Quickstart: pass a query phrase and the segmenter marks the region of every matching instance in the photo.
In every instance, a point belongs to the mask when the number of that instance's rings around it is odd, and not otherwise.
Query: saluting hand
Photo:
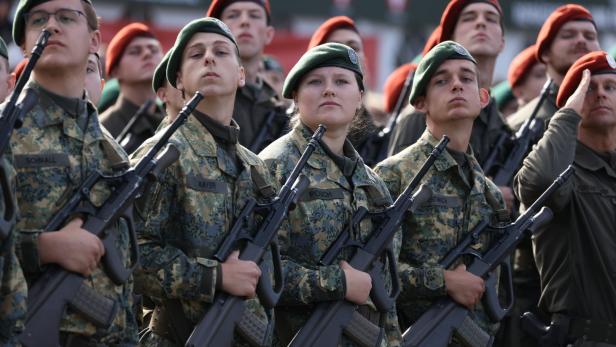
[[[234,251],[229,256],[221,265],[222,273],[222,290],[234,296],[251,298],[256,296],[256,288],[261,274],[261,270],[255,262],[251,261],[239,260],[239,251]]]
[[[95,235],[82,228],[83,222],[82,218],[75,218],[58,231],[52,232],[48,232],[40,234],[38,240],[38,248],[40,260],[42,264],[55,263],[67,270],[89,276],[96,268],[105,251],[102,241]]]
[[[582,110],[584,103],[585,98],[589,87],[591,77],[589,69],[584,69],[581,81],[579,85],[575,91],[569,98],[566,103],[564,107],[566,108],[570,108],[574,110],[580,115],[581,115]]]
[[[346,292],[345,299],[356,304],[362,305],[367,302],[372,286],[372,280],[369,274],[358,270],[354,268],[345,261],[340,261],[340,268],[344,271],[346,282]]]

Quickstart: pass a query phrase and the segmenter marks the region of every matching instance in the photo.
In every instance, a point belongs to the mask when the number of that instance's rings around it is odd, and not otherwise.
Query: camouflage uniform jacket
[[[486,190],[499,202],[499,208],[504,208],[504,203],[500,192],[496,186],[485,177],[471,150],[466,155],[471,168],[473,181],[469,184],[453,157],[446,150],[439,156],[422,181],[433,193],[433,198],[413,213],[406,216],[402,224],[403,237],[399,264],[399,273],[402,283],[402,291],[397,303],[399,320],[403,330],[412,324],[436,301],[447,294],[444,279],[444,269],[437,263],[479,223],[483,220],[491,218],[493,210],[486,198]],[[388,187],[393,198],[401,193],[418,171],[438,142],[427,129],[417,142],[396,155],[378,164],[375,170]],[[476,245],[481,252],[486,250],[488,240],[484,239]]]
[[[482,109],[479,115],[474,122],[470,142],[475,157],[479,163],[483,163],[490,154],[493,149],[498,138],[503,132],[510,133],[511,131],[497,108],[496,102],[492,98],[490,103]],[[417,111],[410,105],[402,111],[391,137],[388,153],[390,156],[398,153],[416,142],[423,133],[426,128],[426,123],[425,114]]]
[[[238,163],[219,146],[212,135],[192,114],[185,123],[176,131],[169,141],[180,151],[180,158],[161,173],[158,183],[146,191],[138,206],[139,221],[144,224],[137,229],[140,247],[141,269],[136,272],[136,283],[137,291],[153,299],[159,307],[166,299],[179,300],[185,317],[189,323],[196,324],[206,312],[217,291],[217,282],[221,282],[220,264],[213,257],[247,200],[252,197],[262,198],[266,193],[275,191],[276,187],[263,162],[254,154],[239,144],[234,145]],[[146,340],[141,341],[146,346],[172,346],[177,344],[152,333]],[[265,311],[256,299],[249,299],[247,307],[267,324]],[[133,160],[140,158],[153,146],[158,136],[154,136],[143,144],[132,156]],[[271,258],[266,258],[261,265],[264,276],[271,268]]]
[[[323,301],[343,300],[346,293],[346,282],[343,271],[338,264],[339,260],[348,259],[350,253],[344,252],[332,266],[317,266],[318,262],[330,245],[342,231],[358,208],[364,207],[373,212],[383,209],[391,204],[391,199],[383,182],[359,159],[352,175],[352,185],[320,146],[313,152],[302,172],[310,179],[310,185],[300,199],[297,207],[289,213],[289,228],[281,229],[279,233],[279,241],[286,276],[283,294],[276,310],[277,318],[277,334],[282,344],[286,346],[294,335],[310,316],[312,306]],[[282,184],[287,178],[307,145],[312,133],[308,128],[300,124],[290,132],[267,147],[260,155],[267,164],[275,178]],[[387,314],[385,329],[389,345],[396,346],[400,344],[400,334],[394,309]],[[365,241],[372,230],[371,220],[364,219],[353,237]],[[399,233],[393,241],[396,257],[399,250]],[[385,266],[383,271],[385,283],[392,283]],[[373,315],[377,312],[370,302],[370,308],[366,307]],[[342,345],[352,345],[345,338]]]
[[[39,102],[24,118],[23,126],[13,132],[10,143],[17,175],[16,181],[17,197],[21,217],[16,226],[17,241],[16,246],[18,255],[29,285],[46,269],[41,266],[36,245],[38,237],[50,219],[90,174],[97,170],[105,174],[112,174],[114,169],[125,168],[128,163],[128,158],[123,150],[100,125],[96,110],[92,104],[87,104],[88,119],[84,131],[77,124],[76,120],[54,102],[50,94],[33,81],[26,88],[36,88],[39,93]],[[132,277],[121,286],[116,286],[105,273],[101,263],[98,268],[84,281],[99,293],[116,301],[120,308],[110,328],[106,331],[96,327],[83,316],[69,308],[61,324],[61,331],[90,336],[102,345],[136,345],[137,329],[132,308],[132,296],[133,286]],[[130,266],[128,226],[124,220],[119,220],[116,226],[119,237],[116,246],[123,258],[123,266]],[[96,206],[100,206],[109,196],[111,189],[106,183],[98,183],[91,189],[90,200]]]
[[[11,346],[16,343],[15,338],[21,331],[27,308],[26,300],[27,296],[27,285],[20,265],[15,253],[15,234],[14,230],[10,230],[9,237],[4,240],[0,239],[0,346]],[[8,181],[16,208],[16,202],[14,201],[15,171],[3,157],[0,163]],[[4,203],[4,199],[0,199],[0,216],[5,216],[7,206]],[[0,186],[0,196],[5,193]],[[9,225],[13,229],[14,225]]]
[[[278,98],[277,94],[273,88],[262,79],[258,85],[247,85],[238,89],[236,94],[233,118],[240,127],[240,132],[239,141],[241,145],[250,148],[262,127],[265,126],[269,127],[264,141],[260,147],[254,150],[256,154],[287,131],[288,123],[289,119],[282,104]],[[271,111],[276,113],[270,125],[266,125],[266,121]]]
[[[127,153],[131,153],[139,147],[144,141],[153,136],[159,124],[165,115],[165,112],[156,105],[155,113],[151,113],[147,112],[140,117],[133,125],[128,134],[121,143]],[[113,137],[117,138],[133,117],[137,112],[141,105],[136,105],[120,95],[115,104],[108,108],[105,112],[100,115],[100,121]]]

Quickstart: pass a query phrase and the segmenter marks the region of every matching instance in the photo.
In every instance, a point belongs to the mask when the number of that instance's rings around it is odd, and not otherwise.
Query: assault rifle
[[[283,277],[282,264],[277,244],[274,240],[281,224],[302,193],[309,185],[309,179],[304,175],[299,176],[310,156],[318,146],[318,142],[325,132],[325,126],[320,125],[313,135],[297,163],[276,197],[269,203],[260,205],[253,199],[248,200],[230,231],[214,256],[215,259],[221,262],[225,261],[231,252],[238,247],[240,241],[245,241],[239,256],[241,260],[252,261],[260,265],[269,245],[273,257],[275,288],[271,283],[269,277],[264,271],[257,288],[257,294],[262,305],[269,309],[275,306],[282,292],[283,286]],[[259,322],[245,314],[245,299],[221,292],[215,295],[213,302],[203,317],[193,330],[186,342],[186,347],[217,346],[231,346],[236,326],[241,335],[253,345],[262,346],[267,344],[267,340],[272,330],[271,321],[268,327],[259,326]],[[255,212],[264,216],[256,232],[252,236],[245,231],[246,220],[250,218]]]
[[[554,191],[563,184],[575,171],[570,165],[525,212],[519,216],[515,222],[502,227],[491,227],[488,221],[484,221],[477,225],[465,239],[447,254],[439,264],[444,268],[448,268],[463,256],[467,255],[473,257],[467,271],[486,280],[486,291],[482,299],[487,314],[492,321],[498,322],[508,313],[513,303],[513,288],[510,268],[505,267],[508,290],[507,294],[508,304],[506,308],[501,308],[496,289],[496,275],[492,272],[508,258],[525,236],[534,233],[552,219],[553,215],[550,209],[542,206]],[[480,347],[492,346],[493,338],[474,322],[468,309],[455,302],[451,298],[447,297],[439,300],[433,305],[409,328],[404,332],[402,345],[406,347],[443,347],[448,345],[455,331],[467,346]],[[477,242],[484,233],[496,238],[487,251],[482,255],[471,247]]]
[[[109,278],[117,285],[124,283],[138,263],[138,248],[132,217],[132,205],[135,199],[139,197],[148,181],[156,177],[179,157],[179,152],[173,145],[167,145],[168,140],[173,134],[186,120],[203,97],[198,91],[183,108],[172,124],[162,130],[158,140],[139,162],[134,167],[117,176],[105,176],[99,172],[94,172],[87,177],[75,193],[61,209],[54,215],[45,228],[45,232],[58,230],[76,214],[84,214],[84,223],[82,227],[100,238],[103,242],[105,249],[103,261],[105,271]],[[29,290],[28,301],[28,310],[24,330],[18,338],[22,345],[27,347],[42,346],[59,346],[59,335],[60,325],[67,305],[84,316],[99,328],[105,329],[110,326],[116,314],[118,303],[98,293],[85,283],[85,277],[57,266],[51,265]],[[122,263],[122,258],[115,247],[119,232],[111,226],[120,218],[125,218],[128,223],[131,248],[131,267],[125,268]],[[90,192],[95,184],[103,181],[110,182],[115,188],[106,201],[99,207],[93,206],[89,199]]]
[[[38,99],[38,94],[34,88],[29,88],[17,105],[18,99],[30,77],[32,71],[44,49],[46,46],[51,33],[44,29],[39,36],[33,49],[30,58],[11,95],[0,116],[0,156],[3,155],[10,140],[11,135],[14,129],[21,127],[24,115],[32,109]],[[8,174],[3,167],[0,171],[0,184],[2,188],[2,197],[5,208],[4,214],[0,222],[0,241],[7,238],[12,227],[15,223],[16,219],[16,209]]]
[[[370,294],[372,301],[380,312],[384,313],[392,309],[400,290],[396,258],[391,249],[390,244],[407,211],[413,211],[431,198],[431,191],[423,186],[413,195],[414,191],[437,158],[445,148],[449,140],[446,135],[434,149],[426,161],[405,189],[391,206],[382,212],[370,213],[364,208],[358,209],[353,216],[351,222],[342,232],[321,258],[320,265],[326,266],[334,264],[342,250],[349,247],[357,248],[349,263],[355,269],[369,273],[372,279],[373,286]],[[361,346],[376,346],[383,338],[383,329],[369,327],[373,324],[361,321],[365,319],[356,311],[357,305],[345,300],[341,300],[333,302],[325,302],[318,304],[307,322],[294,337],[289,346],[317,346],[321,347],[330,346],[337,346],[341,337],[344,333]],[[363,244],[358,240],[354,240],[351,231],[355,229],[364,218],[370,218],[375,227],[368,240]],[[380,257],[386,255],[392,280],[392,289],[389,293],[382,280]],[[348,329],[355,326],[360,329]]]
[[[489,176],[493,177],[493,182],[498,186],[509,186],[515,174],[520,167],[531,146],[538,138],[543,129],[543,125],[536,121],[537,114],[549,94],[550,88],[552,82],[549,78],[544,85],[541,92],[540,97],[532,112],[530,117],[525,121],[515,135],[511,136],[507,133],[502,133],[497,140],[494,148],[482,166],[483,169]],[[513,145],[502,165],[497,164],[497,159],[504,147],[508,138],[513,144]]]

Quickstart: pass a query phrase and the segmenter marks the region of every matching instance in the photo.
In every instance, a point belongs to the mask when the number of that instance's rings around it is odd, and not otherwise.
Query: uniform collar
[[[340,169],[335,163],[327,154],[319,144],[308,160],[307,165],[318,170],[325,170],[328,180],[335,182],[346,189],[351,190],[349,183]],[[369,186],[375,185],[376,181],[368,171],[361,157],[349,142],[347,150],[351,152],[351,157],[357,158],[357,165],[351,177],[354,187]],[[299,152],[303,153],[308,144],[311,137],[314,132],[306,126],[300,123],[294,127],[290,134],[293,143]]]
[[[64,134],[69,137],[82,141],[86,144],[104,140],[104,135],[99,121],[97,112],[94,106],[89,102],[87,102],[87,110],[89,115],[86,130],[84,131],[78,126],[75,119],[71,116],[59,105],[58,105],[50,95],[50,92],[41,87],[37,82],[31,79],[26,88],[30,88],[34,89],[38,92],[39,98],[38,102],[34,109],[29,114],[33,115],[34,121],[38,127],[43,128],[54,126],[62,125]]]
[[[590,171],[598,171],[604,169],[607,174],[612,177],[616,179],[616,169],[612,167],[595,151],[589,147],[578,141],[577,143],[576,150],[575,162],[580,166]]]
[[[219,151],[215,140],[211,133],[204,127],[194,115],[191,115],[180,129],[186,139],[188,144],[197,155],[203,157],[217,157],[220,169],[228,173],[232,172],[232,169],[225,166],[221,166],[223,162],[226,162],[222,156],[224,155],[222,149]],[[247,154],[248,150],[238,144],[235,145],[237,155],[241,162],[251,166],[255,166],[259,163],[256,156]],[[238,127],[234,120],[232,120],[232,127]]]
[[[466,153],[467,160],[472,173],[473,179],[471,191],[471,195],[480,194],[484,194],[485,191],[486,179],[481,168],[474,155],[474,153],[469,143]],[[448,151],[444,150],[437,158],[434,163],[434,166],[438,172],[443,172],[453,168],[455,169],[456,175],[460,175],[460,170],[457,163]],[[440,139],[435,138],[427,128],[418,141],[425,156],[426,159],[440,141]],[[463,182],[464,180],[460,177]]]

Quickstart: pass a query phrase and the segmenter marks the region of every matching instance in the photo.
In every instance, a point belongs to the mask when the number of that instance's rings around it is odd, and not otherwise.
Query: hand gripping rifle
[[[513,288],[510,268],[505,267],[508,290],[507,294],[508,304],[506,308],[501,308],[496,289],[496,276],[493,272],[497,266],[507,259],[526,235],[534,233],[552,219],[553,215],[550,209],[542,206],[554,191],[564,184],[574,171],[570,165],[525,212],[518,217],[516,221],[503,227],[491,227],[487,221],[483,221],[474,228],[469,235],[447,254],[439,264],[444,268],[448,268],[463,256],[468,255],[473,257],[467,271],[486,280],[486,291],[482,299],[486,312],[492,321],[498,322],[508,313],[513,304]],[[467,346],[480,347],[492,346],[493,338],[474,322],[468,309],[453,301],[449,296],[438,301],[433,305],[408,329],[404,333],[402,347],[444,347],[448,345],[455,331]],[[477,242],[483,233],[497,237],[483,256],[471,247]]]
[[[351,221],[321,258],[320,265],[326,266],[334,263],[343,249],[350,247],[357,249],[349,262],[354,269],[370,273],[373,285],[370,296],[377,309],[383,313],[392,309],[400,290],[396,258],[390,246],[393,238],[407,211],[413,211],[431,198],[431,190],[422,186],[414,195],[413,193],[434,162],[445,148],[449,140],[445,135],[415,176],[391,206],[382,212],[370,213],[364,208],[357,209]],[[307,322],[294,337],[289,346],[298,347],[313,346],[323,347],[338,346],[341,336],[345,334],[360,346],[378,346],[384,335],[383,330],[373,325],[356,311],[357,305],[346,300],[340,300],[333,302],[323,302],[318,304]],[[365,218],[371,218],[375,227],[368,240],[363,244],[358,240],[353,240],[351,232]],[[382,280],[380,257],[386,255],[392,280],[392,289],[389,293]]]
[[[261,277],[257,289],[257,294],[262,305],[269,309],[275,306],[282,292],[284,280],[281,261],[278,247],[274,239],[281,224],[302,193],[309,185],[309,179],[304,175],[299,176],[310,156],[318,146],[318,142],[325,132],[325,126],[319,125],[297,163],[276,197],[269,203],[260,205],[253,199],[248,200],[230,231],[214,256],[220,262],[225,261],[231,252],[238,247],[239,241],[246,241],[238,257],[242,260],[251,261],[260,264],[270,245],[273,258],[275,287],[273,287],[265,271]],[[215,295],[212,304],[190,335],[186,343],[186,347],[216,346],[232,346],[235,327],[238,327],[239,333],[253,345],[260,346],[265,345],[272,327],[270,322],[269,327],[258,326],[258,322],[255,318],[249,319],[245,312],[245,298],[234,296],[221,292]],[[264,216],[256,232],[252,236],[245,232],[246,220],[255,212]]]
[[[85,216],[82,228],[101,238],[105,247],[105,254],[103,260],[105,272],[116,285],[121,285],[130,275],[138,262],[138,253],[136,237],[132,217],[132,205],[135,199],[139,197],[148,181],[156,177],[179,157],[179,152],[173,145],[166,145],[170,137],[185,121],[203,97],[198,91],[183,108],[173,123],[161,131],[158,140],[139,162],[135,166],[119,176],[105,176],[99,172],[94,172],[88,176],[68,202],[57,212],[45,227],[45,232],[58,230],[77,213]],[[67,305],[86,317],[94,324],[103,329],[108,328],[111,324],[117,311],[117,302],[98,293],[93,288],[87,285],[84,276],[53,265],[33,284],[29,291],[27,316],[24,331],[18,338],[25,347],[44,346],[59,346],[59,329]],[[116,229],[111,226],[120,218],[125,218],[128,222],[131,247],[131,268],[124,268],[120,254],[115,245],[118,237]],[[98,181],[109,181],[116,187],[106,201],[99,207],[94,207],[89,200],[89,192]]]
[[[552,82],[549,78],[544,85],[541,92],[540,97],[532,112],[530,117],[525,121],[517,132],[512,136],[506,133],[501,134],[497,140],[494,148],[482,166],[484,172],[493,177],[493,182],[498,186],[509,186],[515,174],[521,166],[523,160],[528,153],[530,148],[539,136],[544,126],[536,121],[538,112],[548,96]],[[497,164],[497,158],[504,148],[505,142],[509,137],[513,145],[502,165]]]
[[[31,56],[10,97],[8,102],[5,106],[0,117],[0,156],[4,154],[14,128],[21,127],[24,115],[32,109],[38,99],[38,94],[35,89],[29,88],[17,105],[18,99],[30,77],[32,71],[47,44],[49,38],[51,34],[48,30],[43,30],[39,36],[31,53]],[[0,170],[0,184],[2,187],[2,198],[5,208],[4,214],[0,222],[0,241],[7,238],[12,226],[15,224],[16,216],[16,209],[8,174],[3,166]]]

